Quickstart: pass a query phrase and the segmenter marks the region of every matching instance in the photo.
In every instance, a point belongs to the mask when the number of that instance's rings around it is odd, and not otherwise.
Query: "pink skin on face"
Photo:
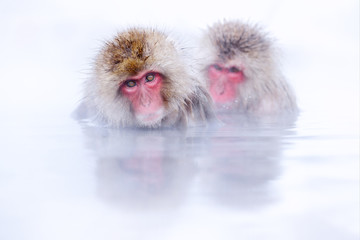
[[[237,92],[236,90],[238,85],[244,81],[244,76],[242,71],[237,66],[232,66],[228,68],[220,64],[213,64],[208,69],[208,76],[210,80],[210,93],[213,99],[217,103],[225,103],[230,102],[235,100]]]
[[[159,73],[155,72],[143,72],[129,79],[122,84],[120,89],[121,93],[131,101],[132,109],[136,116],[143,115],[148,115],[155,114],[154,116],[151,116],[151,119],[146,120],[153,120],[152,118],[156,118],[156,113],[158,110],[162,109],[163,105],[163,101],[160,92],[162,84],[162,77]]]

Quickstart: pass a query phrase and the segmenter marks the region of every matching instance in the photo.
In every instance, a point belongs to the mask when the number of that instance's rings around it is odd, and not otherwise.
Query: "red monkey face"
[[[210,93],[215,103],[226,103],[231,102],[235,100],[237,95],[237,86],[244,81],[244,76],[242,71],[238,67],[234,66],[228,67],[228,68],[221,64],[212,64],[208,69],[208,77],[210,80]]]
[[[163,79],[162,75],[156,72],[147,72],[145,73],[141,73],[134,76],[127,80],[120,86],[120,90],[123,95],[130,100],[131,104],[131,109],[136,118],[140,121],[145,122],[153,122],[159,120],[163,116],[164,106],[163,99],[161,95],[161,88]]]

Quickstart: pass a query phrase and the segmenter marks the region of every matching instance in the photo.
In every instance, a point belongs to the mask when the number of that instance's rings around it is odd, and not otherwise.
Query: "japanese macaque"
[[[206,31],[203,37],[200,50],[203,55],[201,66],[201,74],[207,84],[208,88],[216,107],[217,111],[226,111],[231,110],[237,112],[243,112],[251,114],[258,115],[286,112],[297,112],[297,107],[295,97],[288,84],[285,80],[280,70],[275,48],[272,40],[259,26],[235,21],[226,21],[224,22],[215,24]]]
[[[183,125],[194,122],[202,122],[212,117],[212,100],[204,85],[192,75],[190,69],[187,65],[185,56],[173,41],[165,34],[154,29],[136,28],[131,28],[116,35],[112,40],[107,42],[96,58],[93,76],[85,84],[85,94],[84,103],[85,111],[82,111],[86,118],[94,118],[112,127],[136,127],[153,128],[174,126],[178,124]]]

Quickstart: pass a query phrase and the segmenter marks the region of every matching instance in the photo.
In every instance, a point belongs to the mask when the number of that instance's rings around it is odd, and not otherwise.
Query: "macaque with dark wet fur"
[[[285,80],[280,70],[276,50],[271,39],[259,26],[235,21],[226,21],[224,22],[215,24],[207,30],[202,39],[200,50],[202,55],[201,60],[201,77],[204,78],[218,111],[228,111],[243,112],[256,115],[263,115],[286,112],[297,112],[297,107],[295,97],[288,84]]]
[[[175,126],[180,125],[184,126],[190,123],[203,122],[212,117],[212,101],[204,85],[190,74],[190,69],[187,65],[182,53],[173,41],[169,39],[167,35],[153,29],[133,28],[117,34],[115,38],[107,42],[96,58],[93,76],[85,82],[85,97],[82,107],[87,118],[92,118],[114,127],[140,127],[151,128]]]

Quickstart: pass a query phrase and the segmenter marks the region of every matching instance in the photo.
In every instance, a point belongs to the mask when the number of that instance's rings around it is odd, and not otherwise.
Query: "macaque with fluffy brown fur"
[[[172,40],[165,34],[154,29],[133,28],[119,33],[112,40],[107,42],[96,58],[93,76],[85,82],[85,97],[81,108],[85,117],[99,120],[109,126],[118,127],[139,127],[152,128],[185,125],[192,122],[203,122],[212,117],[212,103],[211,98],[200,81],[191,75],[183,54]]]
[[[288,84],[284,78],[280,70],[275,47],[274,48],[272,39],[258,26],[236,21],[225,21],[209,27],[203,37],[200,50],[202,55],[201,74],[207,84],[210,93],[215,103],[217,111],[226,111],[231,110],[237,112],[243,112],[256,115],[263,115],[286,112],[297,112],[297,107],[295,97]]]

